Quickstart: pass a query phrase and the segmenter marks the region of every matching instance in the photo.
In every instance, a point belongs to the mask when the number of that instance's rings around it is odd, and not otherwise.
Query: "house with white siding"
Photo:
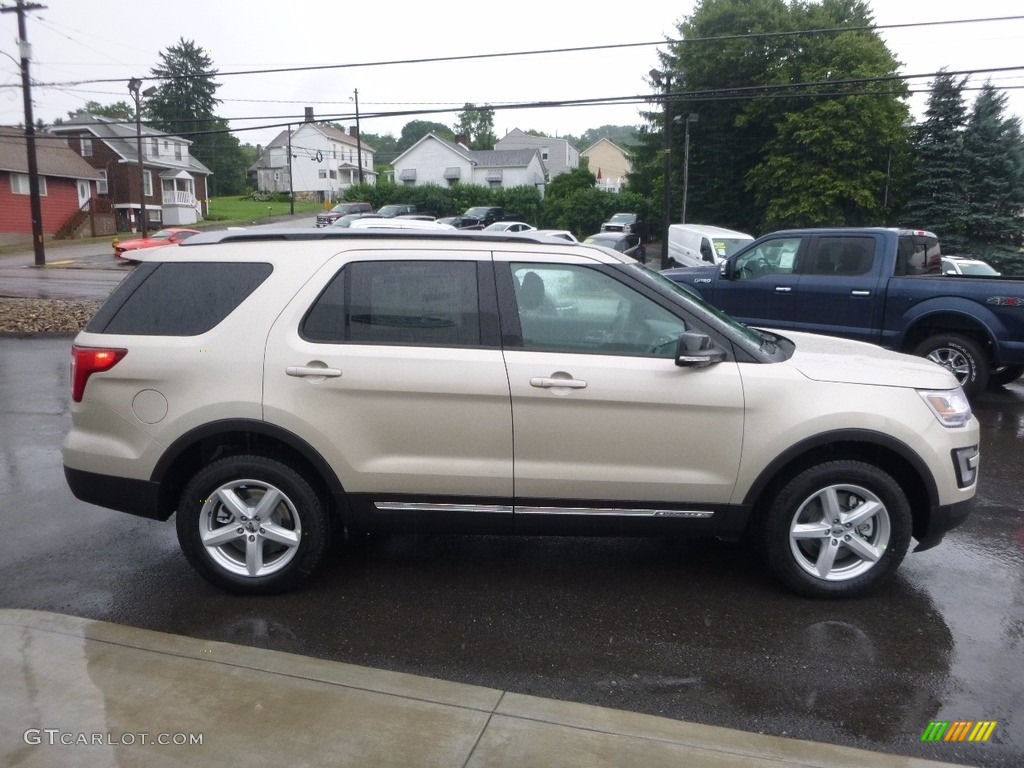
[[[395,183],[411,186],[433,185],[450,186],[460,183],[496,188],[526,186],[535,186],[542,190],[545,184],[545,168],[538,149],[492,150],[472,150],[463,144],[448,141],[429,133],[393,161]]]
[[[347,188],[360,182],[360,166],[363,183],[375,184],[377,175],[373,168],[375,150],[364,142],[358,140],[356,127],[351,127],[347,133],[331,126],[308,121],[296,127],[284,130],[264,149],[256,163],[247,170],[258,191],[292,193],[298,199],[310,199],[320,201],[332,201],[340,199]]]

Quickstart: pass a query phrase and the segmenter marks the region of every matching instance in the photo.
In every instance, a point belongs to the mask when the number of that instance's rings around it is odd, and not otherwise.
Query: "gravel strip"
[[[0,333],[20,334],[31,333],[72,333],[82,330],[101,305],[102,301],[62,300],[26,298],[0,298]]]

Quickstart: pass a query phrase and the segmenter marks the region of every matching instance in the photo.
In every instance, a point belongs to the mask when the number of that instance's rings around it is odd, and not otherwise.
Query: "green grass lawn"
[[[210,199],[208,221],[216,225],[221,225],[239,222],[252,222],[271,216],[286,215],[291,212],[291,206],[289,202],[278,202],[274,201],[262,202],[254,201],[233,196]],[[315,213],[323,209],[323,205],[315,202],[295,202],[295,214],[306,214]]]

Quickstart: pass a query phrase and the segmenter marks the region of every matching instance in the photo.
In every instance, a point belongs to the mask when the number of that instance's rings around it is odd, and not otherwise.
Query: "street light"
[[[670,220],[670,181],[671,121],[669,115],[669,96],[671,84],[671,72],[663,73],[656,69],[651,69],[649,74],[656,87],[663,87],[664,91],[664,136],[663,193],[663,217],[662,240],[662,264],[666,264],[667,256],[668,230]]]
[[[681,223],[686,224],[686,218],[688,187],[689,164],[690,148],[690,124],[698,121],[698,114],[694,113],[690,113],[686,119],[685,130],[684,153],[684,170],[683,193],[681,216]]]
[[[137,157],[140,174],[139,179],[141,230],[143,238],[148,237],[148,225],[146,212],[144,175],[145,171],[142,149],[141,120],[141,96],[149,97],[155,93],[157,89],[155,86],[147,89],[140,94],[142,80],[134,77],[129,80],[128,88],[134,99],[135,105],[137,151]]]

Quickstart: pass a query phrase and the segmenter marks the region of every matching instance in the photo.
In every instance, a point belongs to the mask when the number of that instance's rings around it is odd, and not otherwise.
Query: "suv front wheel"
[[[911,533],[911,513],[909,503],[899,484],[886,472],[874,465],[852,460],[821,463],[800,473],[784,486],[769,510],[765,528],[769,567],[781,581],[798,593],[812,597],[858,596],[872,590],[898,568],[909,546]]]
[[[293,587],[310,574],[322,560],[326,547],[328,522],[323,502],[303,476],[279,461],[258,455],[239,455],[218,460],[205,467],[194,476],[183,491],[177,512],[176,525],[179,542],[186,557],[202,576],[216,586],[238,593],[263,594],[284,591]]]

